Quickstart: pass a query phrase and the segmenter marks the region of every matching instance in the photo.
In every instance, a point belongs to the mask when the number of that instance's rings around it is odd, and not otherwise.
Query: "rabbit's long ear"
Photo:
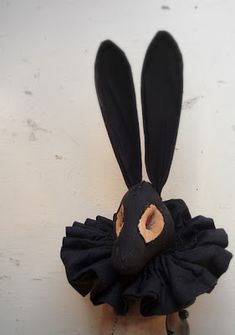
[[[145,141],[145,155],[146,169],[150,180],[160,195],[160,193],[168,177],[175,146],[180,116],[183,88],[183,63],[181,53],[175,41],[171,35],[164,31],[160,31],[156,35],[149,46],[147,50],[142,71],[141,93]]]
[[[141,156],[140,145],[139,126],[136,105],[134,87],[130,65],[123,51],[112,42],[107,40],[100,45],[96,58],[95,67],[95,82],[98,99],[105,124],[111,143],[125,181],[128,188],[140,182],[142,178]]]

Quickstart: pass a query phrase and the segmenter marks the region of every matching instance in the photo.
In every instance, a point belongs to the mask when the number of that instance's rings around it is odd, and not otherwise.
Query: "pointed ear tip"
[[[177,57],[178,60],[181,64],[183,61],[183,59],[181,51],[178,44],[171,34],[169,32],[163,30],[159,31],[158,31],[152,40],[147,50],[147,53],[152,51],[149,50],[158,49],[160,52],[161,48],[164,53],[167,50]],[[161,47],[162,47],[164,48],[162,49]]]
[[[102,41],[100,45],[99,46],[97,54],[100,54],[106,51],[108,51],[112,49],[119,49],[117,45],[112,41],[108,39],[103,41]]]
[[[155,43],[157,42],[158,43],[167,42],[176,47],[179,49],[178,45],[176,41],[172,35],[167,31],[163,30],[161,30],[157,32],[152,41],[152,43],[155,42]]]
[[[168,31],[164,30],[161,30],[157,32],[156,35],[157,36],[160,38],[168,38],[173,39],[173,37]]]
[[[115,57],[121,53],[123,53],[119,47],[113,42],[111,40],[107,39],[107,40],[102,41],[97,51],[95,62],[95,66],[99,66],[97,65],[101,63],[106,63],[108,58],[109,59]]]

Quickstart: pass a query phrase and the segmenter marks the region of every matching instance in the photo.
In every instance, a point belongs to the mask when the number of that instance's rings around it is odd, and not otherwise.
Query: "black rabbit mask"
[[[120,203],[119,207],[112,220],[99,215],[94,219],[87,218],[84,223],[75,221],[71,227],[67,227],[61,250],[61,258],[65,266],[68,281],[83,297],[90,292],[90,298],[94,305],[107,303],[114,307],[116,312],[123,315],[127,314],[131,296],[140,300],[140,312],[143,316],[166,315],[182,310],[194,302],[198,295],[211,292],[220,276],[227,270],[232,254],[226,250],[228,239],[226,232],[222,229],[216,229],[212,219],[199,215],[192,218],[186,203],[181,199],[161,200],[161,191],[167,180],[173,156],[180,116],[183,86],[183,64],[181,54],[176,43],[168,32],[158,32],[147,49],[142,72],[141,85],[141,93],[145,148],[145,165],[150,182],[142,181],[142,170],[139,129],[134,88],[130,66],[124,53],[111,41],[103,42],[98,51],[95,64],[95,81],[97,93],[103,117],[112,146],[128,189]]]
[[[157,33],[147,50],[142,71],[141,88],[142,107],[145,139],[145,159],[147,172],[151,183],[141,181],[142,175],[139,127],[133,81],[130,66],[124,53],[112,41],[106,41],[101,44],[97,54],[95,66],[95,81],[97,93],[103,117],[110,140],[126,184],[129,189],[123,199],[117,212],[114,216],[114,227],[117,238],[113,246],[112,259],[114,268],[123,274],[137,274],[151,258],[170,249],[174,244],[174,223],[168,210],[161,200],[160,195],[169,173],[177,135],[181,108],[183,85],[183,65],[181,53],[176,43],[170,34],[162,31]]]

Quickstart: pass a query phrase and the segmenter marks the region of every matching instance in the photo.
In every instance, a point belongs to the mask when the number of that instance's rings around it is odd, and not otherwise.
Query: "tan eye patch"
[[[155,205],[151,204],[145,211],[141,217],[140,222],[139,220],[138,228],[140,232],[146,243],[147,243],[153,240],[160,235],[164,227],[164,221],[162,213],[159,211]]]
[[[123,223],[124,215],[124,208],[123,203],[120,207],[120,208],[117,214],[116,219],[115,226],[116,234],[118,237],[123,227],[124,221]]]

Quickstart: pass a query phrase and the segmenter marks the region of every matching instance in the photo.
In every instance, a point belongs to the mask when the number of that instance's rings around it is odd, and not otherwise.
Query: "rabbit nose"
[[[112,263],[115,270],[119,273],[123,275],[132,275],[136,273],[140,270],[138,264],[138,262],[136,262],[136,259],[131,251],[125,250],[124,252],[118,245],[113,249],[112,258]]]

